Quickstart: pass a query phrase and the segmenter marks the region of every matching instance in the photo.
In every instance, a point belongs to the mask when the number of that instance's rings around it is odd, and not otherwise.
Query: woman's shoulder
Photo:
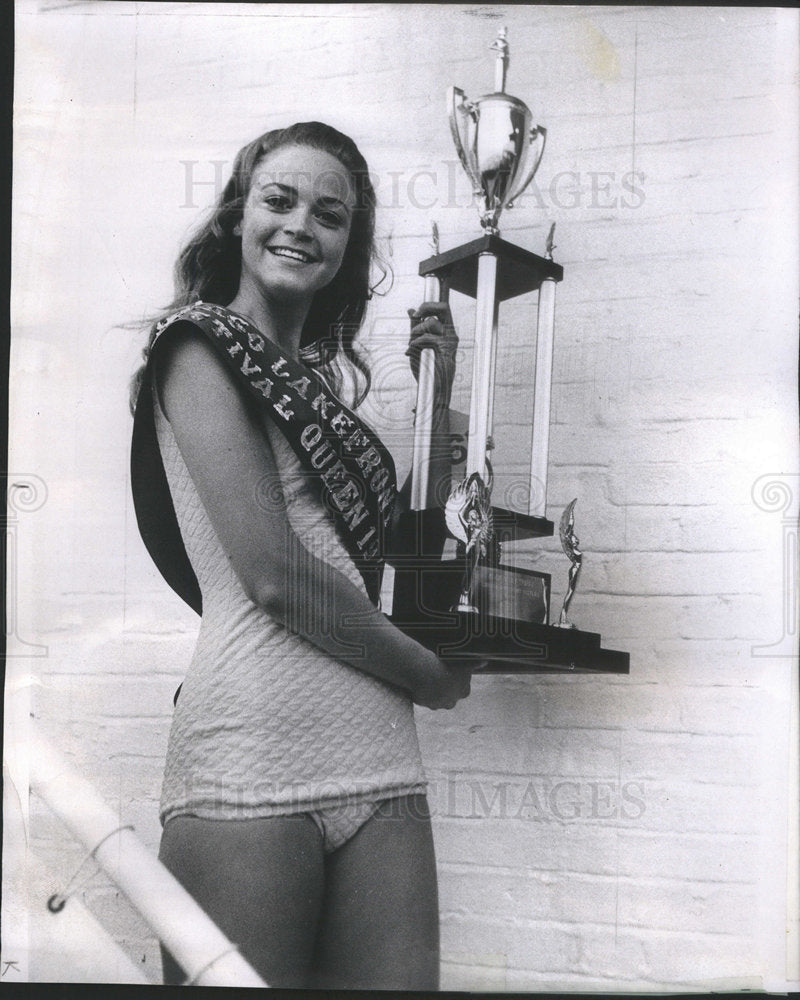
[[[191,325],[203,329],[224,327],[226,329],[234,328],[240,330],[247,321],[233,313],[225,307],[217,304],[198,300],[170,310],[153,324],[153,337],[156,341],[169,329],[179,325]]]
[[[243,400],[244,395],[218,350],[198,327],[197,314],[193,315],[182,309],[163,328],[153,346],[152,384],[155,388],[160,406],[169,419],[170,410],[178,400],[183,407],[196,407],[198,420],[211,405],[218,405],[234,398]]]

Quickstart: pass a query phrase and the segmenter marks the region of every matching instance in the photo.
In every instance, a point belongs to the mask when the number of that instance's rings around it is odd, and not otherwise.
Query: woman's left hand
[[[455,330],[449,306],[446,302],[425,302],[417,309],[408,309],[411,325],[409,347],[405,353],[410,359],[411,368],[415,378],[418,379],[421,352],[428,347],[435,351],[435,389],[441,403],[445,406],[449,406],[456,365],[456,352],[459,340]]]

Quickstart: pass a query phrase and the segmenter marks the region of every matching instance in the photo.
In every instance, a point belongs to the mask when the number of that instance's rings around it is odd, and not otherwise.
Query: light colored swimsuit
[[[177,703],[170,731],[160,809],[161,824],[180,814],[212,819],[241,819],[308,813],[322,831],[326,850],[332,850],[351,837],[384,799],[426,791],[410,695],[335,658],[270,617],[247,597],[209,520],[179,450],[167,418],[154,398],[157,436],[181,534],[203,595],[203,614],[196,646]],[[301,544],[364,591],[362,580],[285,437],[265,416],[265,430],[273,450],[289,521]],[[275,484],[266,483],[256,502],[271,503]],[[314,595],[297,595],[308,613],[313,615]]]

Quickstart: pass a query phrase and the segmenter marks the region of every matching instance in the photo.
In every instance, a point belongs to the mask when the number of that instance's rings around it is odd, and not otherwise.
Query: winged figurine
[[[559,528],[560,540],[564,551],[571,563],[569,572],[567,592],[564,599],[557,627],[568,628],[577,627],[567,619],[567,611],[575,590],[582,563],[582,553],[579,547],[580,542],[574,531],[574,509],[578,498],[574,498],[567,506],[562,515]]]
[[[462,611],[477,612],[470,595],[474,573],[480,559],[485,556],[493,535],[493,526],[490,501],[491,483],[485,484],[479,474],[475,472],[454,487],[445,505],[445,520],[447,528],[455,538],[464,544],[467,562],[462,590],[456,610]]]

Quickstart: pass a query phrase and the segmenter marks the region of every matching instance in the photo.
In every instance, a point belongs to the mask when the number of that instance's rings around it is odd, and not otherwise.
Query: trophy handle
[[[521,194],[532,180],[536,173],[540,164],[545,148],[547,131],[545,127],[538,125],[531,128],[530,133],[530,138],[533,142],[535,138],[538,146],[538,151],[535,156],[533,163],[522,181],[516,184],[511,195],[506,203],[506,208],[512,208],[514,200]]]
[[[474,193],[479,196],[481,192],[480,180],[473,169],[464,146],[464,138],[461,127],[462,122],[468,128],[467,122],[477,123],[477,116],[474,105],[466,99],[464,92],[459,87],[451,86],[447,92],[447,107],[451,133],[461,164],[472,184]]]

